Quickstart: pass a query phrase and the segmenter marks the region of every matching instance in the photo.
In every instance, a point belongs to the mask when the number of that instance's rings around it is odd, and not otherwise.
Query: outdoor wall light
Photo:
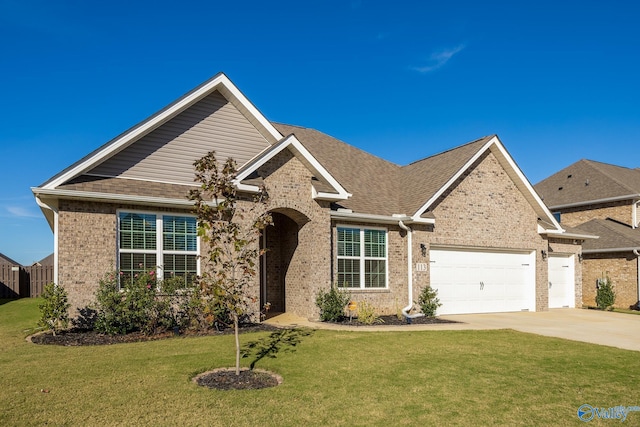
[[[584,254],[580,253],[578,255],[579,262],[582,263],[583,259],[583,255]]]
[[[545,260],[546,260],[548,255],[546,250],[541,250],[542,259]]]
[[[421,243],[420,246],[421,253],[423,257],[426,257],[426,245],[423,243]]]

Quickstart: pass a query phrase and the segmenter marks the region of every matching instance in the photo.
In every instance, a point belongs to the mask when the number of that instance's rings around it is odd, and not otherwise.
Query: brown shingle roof
[[[273,125],[284,135],[293,134],[345,189],[352,194],[352,198],[340,202],[340,206],[362,213],[385,215],[401,214],[412,215],[456,174],[493,136],[488,136],[447,151],[401,167],[336,139],[317,130],[275,123]]]
[[[447,151],[412,163],[402,168],[401,181],[403,198],[399,213],[404,213],[412,215],[439,190],[494,136],[484,137]]]
[[[640,195],[640,169],[632,169],[594,161],[582,159],[533,186],[543,199],[547,206],[554,207],[598,200],[636,195]]]
[[[598,235],[600,239],[592,239],[586,240],[583,244],[583,250],[588,251],[608,250],[621,249],[640,248],[640,229],[634,229],[628,225],[611,219],[601,220],[603,219],[594,219],[574,228],[576,230]]]
[[[275,128],[284,135],[293,134],[347,191],[352,193],[352,197],[345,201],[341,201],[339,205],[357,212],[384,215],[391,215],[397,212],[398,200],[398,182],[397,177],[400,167],[396,165],[336,139],[328,135],[312,129],[274,123]]]

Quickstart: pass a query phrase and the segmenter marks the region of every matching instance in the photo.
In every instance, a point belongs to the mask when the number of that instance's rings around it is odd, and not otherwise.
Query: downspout
[[[424,314],[422,313],[409,314],[409,312],[413,307],[413,292],[412,257],[412,230],[407,226],[401,220],[397,223],[401,228],[407,232],[407,263],[408,275],[407,279],[408,283],[408,305],[402,309],[402,313],[405,317],[407,319],[407,323],[411,323],[411,319],[424,316]]]
[[[637,249],[633,249],[633,253],[637,258],[636,257],[637,265],[637,286],[638,296],[637,307],[640,308],[640,253]]]

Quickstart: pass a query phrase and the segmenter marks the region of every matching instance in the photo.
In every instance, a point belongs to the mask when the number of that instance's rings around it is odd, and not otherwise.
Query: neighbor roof
[[[628,225],[610,218],[604,219],[594,219],[578,226],[574,229],[593,234],[598,235],[600,239],[586,240],[583,244],[583,252],[588,253],[623,251],[640,250],[640,229],[636,228],[635,229]]]
[[[5,255],[1,253],[0,254],[0,264],[9,264],[13,265],[20,266],[21,264]]]
[[[634,169],[583,159],[571,165],[533,186],[550,209],[587,204],[592,204],[593,202],[619,200],[634,198],[640,198],[640,169]]]

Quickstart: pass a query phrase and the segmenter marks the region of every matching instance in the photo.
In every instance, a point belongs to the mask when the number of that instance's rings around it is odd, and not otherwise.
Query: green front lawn
[[[249,391],[216,391],[198,387],[189,381],[194,374],[217,367],[234,365],[232,336],[177,338],[160,341],[96,347],[37,346],[23,340],[38,319],[37,300],[26,299],[0,304],[0,425],[76,425],[83,426],[138,425],[277,426],[340,425],[344,426],[515,425],[585,425],[575,415],[579,406],[586,403],[599,407],[640,405],[640,353],[510,331],[343,332],[317,331],[304,339],[295,352],[279,354],[276,359],[263,359],[255,366],[279,373],[285,382],[277,388]],[[625,425],[640,425],[640,412],[631,412]],[[620,421],[594,419],[588,425],[616,425]],[[267,336],[266,332],[242,335],[243,342]]]

